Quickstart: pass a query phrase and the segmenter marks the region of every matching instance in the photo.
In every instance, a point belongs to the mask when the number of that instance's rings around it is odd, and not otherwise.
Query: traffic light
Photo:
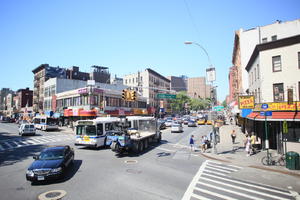
[[[122,93],[122,99],[126,101],[127,100],[126,96],[127,98],[127,90],[123,90]]]
[[[131,91],[131,100],[134,101],[136,100],[136,91]]]

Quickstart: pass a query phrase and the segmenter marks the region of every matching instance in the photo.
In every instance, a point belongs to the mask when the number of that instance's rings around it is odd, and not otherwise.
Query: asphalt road
[[[63,190],[68,193],[62,200],[86,200],[103,199],[114,200],[141,199],[145,200],[162,199],[260,199],[278,199],[276,195],[281,195],[279,199],[292,199],[287,191],[258,184],[264,180],[257,180],[258,185],[254,186],[241,178],[250,170],[223,164],[217,162],[207,161],[196,152],[191,152],[188,144],[190,135],[195,135],[196,145],[200,144],[200,136],[208,134],[211,130],[210,126],[184,127],[184,133],[171,133],[169,129],[162,131],[162,142],[158,145],[153,145],[146,151],[141,154],[126,154],[120,157],[107,148],[94,149],[73,147],[74,137],[71,133],[55,132],[46,132],[38,131],[38,136],[28,137],[19,137],[16,124],[0,124],[0,178],[0,200],[36,200],[39,194],[52,190]],[[63,145],[71,145],[75,150],[75,162],[63,180],[33,185],[25,179],[26,170],[33,160],[32,156],[36,155],[44,148],[49,145]],[[260,189],[260,194],[255,195],[256,189]],[[246,192],[242,197],[240,191]],[[229,176],[234,173],[234,178]],[[252,198],[246,198],[245,195]]]
[[[60,181],[33,185],[25,179],[25,173],[27,168],[33,160],[32,156],[37,154],[48,145],[54,145],[67,144],[73,146],[72,134],[57,132],[46,132],[38,131],[37,136],[23,137],[18,136],[17,125],[13,124],[0,124],[0,143],[2,151],[0,149],[0,199],[29,199],[27,200],[37,199],[38,195],[44,192],[56,189],[66,190],[67,194],[63,199],[100,199],[135,199],[181,199],[187,188],[191,180],[204,160],[188,149],[189,134],[206,134],[210,130],[208,127],[190,128],[186,127],[183,133],[171,133],[168,129],[163,131],[162,142],[160,145],[151,146],[151,148],[139,155],[134,154],[130,154],[119,157],[109,149],[92,149],[75,147],[75,164],[67,175],[65,179]],[[29,140],[36,143],[25,142]],[[125,163],[129,160],[129,164]]]

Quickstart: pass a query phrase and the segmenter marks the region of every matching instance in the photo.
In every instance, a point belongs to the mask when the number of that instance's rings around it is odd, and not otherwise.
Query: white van
[[[19,135],[23,136],[24,135],[35,135],[36,133],[36,129],[34,125],[35,124],[21,124],[19,128]]]

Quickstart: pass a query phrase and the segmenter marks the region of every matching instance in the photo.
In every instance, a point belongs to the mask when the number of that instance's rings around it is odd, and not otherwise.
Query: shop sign
[[[88,88],[82,88],[77,90],[78,94],[87,94],[88,92]]]
[[[254,110],[255,111],[264,111],[262,110],[271,111],[296,111],[296,110],[300,111],[300,102],[295,102],[292,104],[288,104],[288,102],[271,102],[273,103],[268,103],[268,108],[266,109],[262,109],[262,104],[256,104]]]
[[[250,96],[239,96],[239,102],[238,106],[239,104],[239,109],[253,109],[254,107],[254,96],[252,95]]]

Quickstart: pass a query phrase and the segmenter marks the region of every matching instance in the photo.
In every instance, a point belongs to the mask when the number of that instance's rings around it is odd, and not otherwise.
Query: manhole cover
[[[128,160],[124,161],[126,164],[134,164],[138,162],[137,160]]]
[[[40,200],[58,200],[62,198],[66,195],[66,191],[62,190],[52,190],[54,191],[50,191],[40,194],[38,198]]]
[[[143,172],[141,170],[131,169],[127,169],[126,172],[133,174],[139,174]]]

